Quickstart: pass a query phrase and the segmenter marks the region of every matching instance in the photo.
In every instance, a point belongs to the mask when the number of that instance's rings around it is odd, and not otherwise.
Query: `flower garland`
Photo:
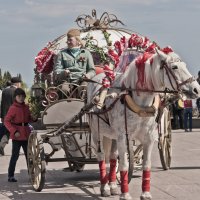
[[[53,62],[55,54],[55,53],[48,48],[49,47],[44,47],[37,55],[35,58],[35,62],[37,71],[40,73],[44,73],[49,74],[51,71],[52,73],[53,67]],[[49,43],[48,46],[51,46],[51,43]]]
[[[110,35],[112,35],[105,30],[102,31],[107,44],[106,48],[100,47],[94,42],[94,38],[88,35],[84,38],[86,41],[86,48],[87,48],[92,52],[96,52],[100,57],[102,63],[105,63],[103,68],[105,75],[105,76],[102,80],[102,84],[104,88],[110,88],[115,78],[115,74],[114,69],[118,66],[120,61],[120,57],[124,51],[128,48],[132,48],[141,49],[143,52],[143,54],[137,58],[136,63],[137,68],[138,66],[138,81],[137,85],[144,86],[145,82],[144,72],[145,62],[156,52],[154,48],[157,48],[161,50],[165,53],[167,54],[174,51],[169,47],[166,47],[162,49],[154,42],[152,42],[146,37],[141,36],[135,33],[130,36],[130,38],[126,38],[124,35],[119,41],[116,41],[112,46],[112,42],[110,39]],[[113,65],[109,65],[109,63],[113,63],[114,67],[110,67]],[[152,63],[153,61],[154,60],[149,61]]]
[[[85,38],[82,39],[86,41],[85,45],[85,49],[86,47],[90,52],[94,52],[98,54],[100,58],[100,61],[103,62],[107,61],[106,55],[105,51],[106,49],[102,47],[100,47],[97,45],[97,41],[91,36],[88,33]]]
[[[114,63],[115,65],[115,69],[118,65],[120,60],[120,56],[122,55],[123,51],[127,49],[128,48],[134,48],[143,50],[143,54],[137,58],[135,62],[138,69],[138,76],[137,87],[143,87],[145,84],[145,80],[144,73],[145,63],[152,55],[156,53],[156,48],[161,49],[159,50],[163,51],[166,55],[174,51],[170,47],[166,47],[162,49],[154,42],[151,42],[147,37],[143,37],[136,34],[132,34],[130,38],[128,39],[123,36],[120,40],[121,41],[116,41],[114,44],[115,49],[114,50],[110,48],[108,51],[108,55]],[[113,70],[109,69],[109,66],[105,66],[105,70],[107,70],[105,73],[106,77],[104,78],[102,83],[104,87],[109,88],[114,80],[115,79],[115,75]],[[151,65],[153,61],[151,58],[150,63]]]

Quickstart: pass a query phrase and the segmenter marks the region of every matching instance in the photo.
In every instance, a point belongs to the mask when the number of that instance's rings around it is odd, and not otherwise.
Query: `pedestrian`
[[[6,127],[9,131],[10,133],[10,137],[12,140],[12,152],[9,165],[8,172],[8,182],[17,182],[14,175],[16,164],[17,161],[19,157],[20,149],[22,146],[27,162],[27,151],[28,139],[31,131],[29,126],[29,122],[32,122],[37,121],[31,115],[28,105],[26,105],[24,101],[26,97],[25,91],[21,88],[17,88],[14,93],[14,102],[10,107],[5,117],[4,123]]]
[[[179,129],[177,128],[183,129],[183,119],[184,107],[182,99],[180,99],[176,100],[172,105],[173,119],[173,129]]]
[[[200,85],[200,70],[198,73],[197,81]]]
[[[198,116],[197,116],[199,119],[200,115],[200,98],[197,98],[196,103],[198,111]]]
[[[197,98],[196,103],[198,111],[199,115],[198,113],[198,119],[200,116],[200,98]],[[200,86],[200,72],[199,70],[198,75],[197,82],[198,82]]]
[[[4,125],[4,119],[9,109],[9,108],[12,104],[14,100],[14,93],[16,89],[21,87],[21,82],[22,82],[20,78],[18,77],[12,77],[10,82],[6,82],[9,83],[10,83],[10,85],[8,84],[6,88],[2,90],[1,107],[1,113],[2,129],[3,131],[1,135],[0,133],[0,154],[3,155],[4,155],[4,149],[9,140],[9,133],[5,126]]]
[[[70,29],[67,33],[67,43],[68,47],[67,48],[60,51],[57,56],[55,60],[54,70],[55,78],[55,83],[60,84],[67,85],[62,83],[66,82],[69,83],[73,83],[84,86],[83,87],[84,89],[87,84],[86,82],[82,80],[83,77],[86,78],[90,79],[94,77],[96,73],[95,70],[93,59],[91,54],[87,49],[83,48],[83,42],[80,37],[80,31],[77,29]]]
[[[192,129],[192,112],[193,110],[192,101],[191,99],[188,99],[184,100],[184,126],[185,132],[189,132],[190,131],[191,133]],[[188,128],[188,123],[189,125],[189,131]]]

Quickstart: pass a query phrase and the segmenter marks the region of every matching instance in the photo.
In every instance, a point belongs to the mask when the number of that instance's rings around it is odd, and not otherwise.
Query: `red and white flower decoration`
[[[40,73],[47,73],[47,74],[51,72],[52,72],[54,63],[54,59],[55,53],[48,48],[49,47],[44,47],[37,55],[35,58],[35,62],[37,71]]]

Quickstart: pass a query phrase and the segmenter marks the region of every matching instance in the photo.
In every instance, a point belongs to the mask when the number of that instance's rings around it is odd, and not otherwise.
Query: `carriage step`
[[[96,164],[98,163],[97,158],[92,158],[76,157],[72,157],[70,158],[50,158],[46,159],[46,162],[61,162],[68,161],[73,162],[79,164]]]

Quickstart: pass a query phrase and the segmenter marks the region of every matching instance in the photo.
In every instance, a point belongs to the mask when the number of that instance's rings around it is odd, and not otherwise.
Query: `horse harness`
[[[175,90],[173,83],[172,85],[172,81],[170,75],[172,76],[175,82],[177,87],[177,91],[180,92],[181,90],[181,86],[187,84],[187,83],[191,83],[196,80],[195,79],[194,77],[191,77],[180,83],[179,84],[176,76],[172,69],[170,68],[166,62],[167,61],[163,61],[162,59],[161,64],[161,68],[164,68],[165,70],[171,85],[174,90],[176,91],[176,88]]]

